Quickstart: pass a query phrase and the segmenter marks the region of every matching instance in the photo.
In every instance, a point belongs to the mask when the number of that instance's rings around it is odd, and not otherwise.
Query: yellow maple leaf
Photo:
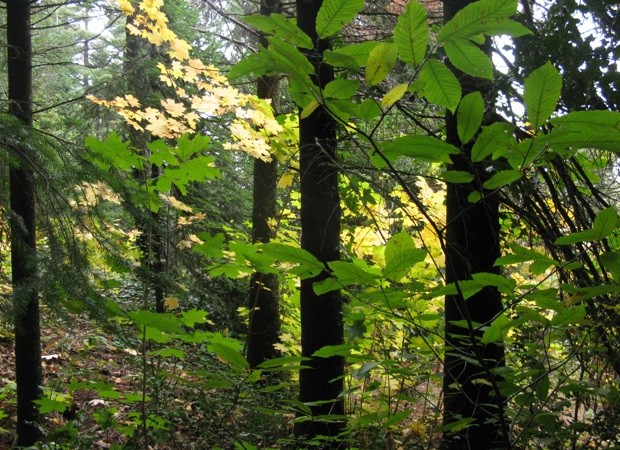
[[[180,304],[179,300],[177,298],[169,296],[165,298],[164,303],[164,308],[167,310],[171,310],[179,308]]]
[[[171,99],[163,99],[159,102],[169,114],[173,117],[180,117],[185,114],[186,110],[185,106],[181,103],[175,101]]]

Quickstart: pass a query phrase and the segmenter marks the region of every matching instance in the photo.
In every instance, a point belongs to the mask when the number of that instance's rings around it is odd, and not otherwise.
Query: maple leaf
[[[186,110],[185,106],[181,103],[176,102],[171,99],[164,99],[159,102],[169,114],[174,117],[179,117],[185,114]]]

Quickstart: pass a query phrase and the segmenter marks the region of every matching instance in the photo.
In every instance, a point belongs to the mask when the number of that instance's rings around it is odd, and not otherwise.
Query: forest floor
[[[248,384],[233,379],[226,387],[226,373],[207,382],[187,373],[206,372],[205,365],[216,371],[223,366],[216,360],[186,356],[182,367],[164,362],[155,363],[151,357],[144,366],[139,350],[140,341],[133,341],[138,348],[130,348],[127,336],[116,336],[97,327],[95,322],[82,316],[72,316],[67,318],[45,318],[42,328],[42,358],[46,404],[45,423],[46,449],[187,449],[244,448],[235,445],[245,441],[273,442],[289,433],[287,424],[295,414],[274,415],[266,419],[256,412],[254,406],[273,408],[275,403],[250,397]],[[0,450],[14,446],[16,421],[13,334],[0,326]],[[146,410],[142,409],[143,366],[149,374]],[[147,414],[148,448],[144,444],[143,411]]]

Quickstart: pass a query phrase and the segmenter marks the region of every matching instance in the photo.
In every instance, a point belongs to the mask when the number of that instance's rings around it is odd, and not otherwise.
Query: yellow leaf
[[[422,438],[425,437],[425,426],[423,422],[419,421],[415,421],[411,423],[410,427],[411,433],[415,436]]]
[[[320,105],[319,101],[313,100],[302,110],[300,117],[303,119],[306,118],[312,114]]]
[[[180,305],[180,303],[178,299],[174,297],[166,297],[164,301],[164,307],[166,310],[170,310],[177,309]]]
[[[409,86],[408,83],[403,83],[396,86],[389,91],[385,95],[381,101],[381,107],[386,108],[391,106],[403,97],[404,94],[406,93]]]
[[[278,187],[283,188],[283,189],[291,186],[292,185],[295,178],[294,174],[287,173],[287,174],[282,175],[278,182]]]

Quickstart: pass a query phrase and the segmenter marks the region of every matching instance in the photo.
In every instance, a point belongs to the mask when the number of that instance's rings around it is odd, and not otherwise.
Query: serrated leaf
[[[597,214],[594,221],[592,229],[573,233],[556,239],[555,244],[560,245],[568,245],[581,242],[592,241],[598,241],[607,237],[617,229],[619,224],[618,213],[614,207],[608,207]]]
[[[298,275],[303,279],[314,277],[320,273],[325,269],[324,265],[313,255],[306,250],[288,245],[277,243],[267,243],[262,246],[264,253],[277,260],[299,265],[290,271]]]
[[[468,94],[462,98],[457,111],[457,131],[460,139],[463,144],[468,143],[478,131],[482,122],[484,114],[484,101],[480,92],[476,91]]]
[[[309,103],[303,108],[300,114],[300,119],[304,119],[310,116],[320,105],[320,104],[317,100],[313,100]]]
[[[273,13],[268,16],[260,14],[242,17],[241,20],[249,24],[258,30],[278,37],[288,43],[301,48],[312,49],[313,45],[311,38],[298,27],[295,19],[286,18],[278,14]]]
[[[227,345],[220,343],[211,343],[208,347],[209,351],[214,353],[218,358],[227,364],[234,369],[241,370],[249,369],[249,364],[247,361],[239,351]]]
[[[520,171],[516,170],[504,170],[496,173],[488,180],[483,183],[483,188],[488,190],[492,190],[497,189],[514,182],[523,177],[523,175]]]
[[[562,81],[562,77],[556,68],[549,61],[547,63],[534,71],[525,79],[523,99],[528,119],[531,125],[534,129],[538,129],[552,114],[561,95]]]
[[[465,171],[448,170],[441,173],[439,176],[442,180],[448,183],[452,183],[456,184],[463,183],[471,183],[474,179],[473,175],[469,172]]]
[[[111,165],[118,169],[125,170],[136,168],[140,169],[143,164],[143,159],[130,148],[128,142],[124,142],[116,132],[111,132],[103,142],[92,136],[88,136],[85,141],[85,145],[95,153],[91,159],[102,168],[107,169]]]
[[[342,286],[348,286],[354,284],[374,284],[378,276],[351,262],[347,261],[334,261],[327,263],[332,272],[332,275],[336,277]]]
[[[505,19],[495,22],[491,22],[486,25],[484,33],[489,36],[505,35],[513,37],[518,37],[527,35],[531,35],[534,33],[522,24],[518,22],[511,19]]]
[[[620,112],[617,111],[598,110],[594,111],[577,111],[571,112],[561,117],[554,118],[550,120],[551,124],[556,128],[560,128],[566,131],[589,133],[607,133],[616,134],[620,133]]]
[[[298,75],[301,79],[305,79],[308,75],[314,73],[314,68],[312,64],[297,48],[292,45],[287,43],[276,37],[268,37],[269,46],[266,51],[274,59],[274,70],[293,75]]]
[[[454,112],[460,101],[462,92],[460,83],[452,71],[444,64],[437,60],[428,60],[422,67],[419,76],[421,81],[424,82],[424,95],[430,102],[448,109]]]
[[[606,271],[610,273],[612,277],[616,282],[616,283],[620,283],[620,252],[616,251],[610,251],[604,253],[600,255],[600,259],[601,263]]]
[[[338,345],[329,345],[325,346],[318,350],[311,355],[315,357],[327,358],[335,356],[348,356],[353,348],[356,348],[351,344],[340,344]]]
[[[480,134],[473,145],[471,158],[473,162],[478,162],[495,152],[504,149],[509,149],[516,145],[516,142],[512,134],[514,130],[514,126],[510,124],[501,122],[497,122],[487,126],[483,126]]]
[[[398,57],[396,46],[391,43],[381,43],[374,48],[370,53],[367,62],[365,70],[365,77],[368,83],[372,86],[379,83],[385,79],[395,66]]]
[[[599,212],[596,216],[594,221],[592,230],[599,236],[599,239],[602,239],[610,235],[618,226],[618,215],[617,211],[615,207],[611,206]]]
[[[400,231],[402,232],[397,233],[390,237],[385,247],[384,255],[387,262],[398,254],[404,251],[416,248],[414,241],[410,234],[404,231]]]
[[[339,99],[349,99],[356,94],[358,89],[359,89],[360,83],[358,80],[338,79],[330,82],[326,85],[323,91],[323,96],[328,98]]]
[[[397,85],[388,91],[384,96],[381,101],[381,108],[387,108],[391,106],[395,103],[402,98],[407,91],[409,84],[407,83],[403,83]]]
[[[394,39],[400,58],[404,62],[419,65],[423,62],[425,56],[429,38],[427,19],[427,11],[425,7],[416,0],[412,0],[408,4],[405,12],[399,18],[394,28]]]
[[[343,67],[356,72],[361,68],[366,66],[371,51],[381,43],[374,41],[365,42],[354,44],[350,44],[324,53],[324,57],[325,61],[337,67]]]
[[[343,27],[354,19],[364,6],[365,0],[323,0],[316,18],[316,29],[318,37],[323,39],[331,36],[339,32]]]
[[[585,306],[581,305],[576,305],[576,306],[564,309],[556,313],[550,323],[554,326],[560,326],[567,325],[578,322],[585,318],[586,314]]]
[[[359,105],[358,112],[360,118],[364,120],[369,121],[375,118],[380,115],[382,111],[376,101],[372,99],[366,99]]]
[[[489,29],[489,24],[496,24],[508,18],[517,12],[517,0],[483,0],[469,4],[457,12],[454,17],[441,28],[437,35],[437,41],[441,43],[457,39],[466,39],[472,36],[484,33]]]
[[[194,134],[193,137],[186,133],[177,139],[176,152],[182,162],[183,161],[188,160],[192,156],[203,151],[208,149],[210,145],[211,139],[210,137],[199,133]]]
[[[459,149],[437,138],[430,136],[408,135],[396,139],[392,141],[382,143],[383,151],[384,156],[391,160],[400,156],[405,156],[429,162],[450,162],[450,155],[460,153]]]
[[[398,282],[404,277],[415,264],[424,261],[427,255],[427,251],[424,249],[410,248],[411,249],[406,249],[396,254],[388,259],[386,257],[386,265],[383,271],[383,277]]]
[[[259,77],[274,71],[273,62],[269,56],[263,52],[258,53],[253,53],[246,56],[236,63],[227,74],[227,78],[232,81],[244,76],[248,76]]]
[[[457,39],[445,43],[444,46],[445,51],[451,63],[458,69],[466,74],[476,77],[493,80],[493,64],[490,58],[485,52],[481,50],[479,46],[466,39]]]

